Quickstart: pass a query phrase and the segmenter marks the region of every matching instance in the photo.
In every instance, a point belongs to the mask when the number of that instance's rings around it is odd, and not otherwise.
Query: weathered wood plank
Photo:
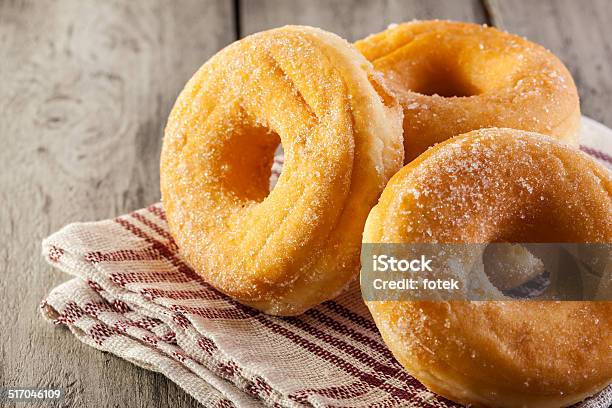
[[[609,21],[612,14],[612,3],[608,0],[594,0],[586,2],[567,0],[547,0],[539,1],[520,0],[512,2],[491,1],[489,5],[494,21],[501,21],[505,29],[524,36],[547,47],[562,59],[572,73],[580,91],[582,112],[607,125],[612,127],[612,78],[609,67],[612,56],[612,48],[610,42],[612,35],[612,26]]]
[[[145,406],[149,407],[196,406],[196,402],[163,376],[140,369],[122,360],[83,345],[67,332],[43,322],[37,307],[44,294],[68,277],[46,265],[39,255],[41,239],[70,221],[103,219],[158,201],[158,163],[162,129],[176,95],[197,67],[221,47],[234,40],[233,3],[223,0],[187,0],[177,4],[162,0],[144,0],[125,2],[84,2],[76,0],[47,1],[0,1],[0,136],[3,143],[0,155],[3,170],[0,174],[0,305],[2,311],[0,385],[64,387],[68,391],[67,406]]]
[[[363,0],[359,1],[343,0],[330,1],[322,0],[301,1],[297,0],[242,0],[240,10],[241,34],[246,35],[263,30],[288,24],[313,25],[334,32],[350,41],[355,41],[368,35],[385,29],[389,24],[418,19],[451,19],[484,23],[485,16],[481,3],[476,0],[433,0],[429,1],[409,0]]]

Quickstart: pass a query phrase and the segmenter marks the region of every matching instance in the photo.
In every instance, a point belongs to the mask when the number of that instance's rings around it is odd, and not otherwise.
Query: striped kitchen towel
[[[94,347],[114,354],[144,368],[162,373],[207,407],[295,406],[376,407],[451,407],[457,405],[429,391],[405,371],[395,360],[383,342],[363,302],[357,285],[333,301],[328,301],[298,317],[284,318],[268,316],[234,301],[218,292],[201,280],[178,254],[176,245],[168,231],[164,211],[159,203],[111,220],[70,224],[43,241],[43,253],[48,262],[75,277],[51,291],[41,304],[43,315],[56,324],[67,326],[78,339]],[[582,150],[612,168],[612,137],[610,129],[585,118]],[[612,386],[597,396],[579,405],[584,408],[608,407],[612,401]],[[278,161],[272,169],[278,175],[282,163]]]

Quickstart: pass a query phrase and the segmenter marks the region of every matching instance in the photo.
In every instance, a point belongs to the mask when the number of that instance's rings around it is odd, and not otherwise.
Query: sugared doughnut
[[[356,47],[384,74],[404,109],[405,149],[406,162],[411,161],[430,146],[456,135],[487,127],[504,127],[539,132],[576,145],[579,127],[580,113],[577,90],[570,74],[561,61],[544,48],[518,36],[480,25],[436,20],[432,21],[418,21],[401,24],[357,42]]]
[[[250,36],[227,47],[202,66],[180,94],[168,120],[161,157],[161,191],[170,229],[183,255],[196,272],[216,288],[244,303],[271,314],[294,315],[336,295],[358,274],[361,236],[366,217],[388,180],[403,165],[402,109],[385,89],[372,65],[348,43],[335,35],[310,27],[289,26]],[[270,170],[274,152],[281,141],[285,152],[284,169],[274,189],[269,191]]]
[[[612,177],[610,172],[576,149],[539,134],[509,129],[483,129],[453,138],[430,149],[406,166],[391,179],[366,221],[363,243],[447,243],[546,242],[612,243]],[[612,302],[542,301],[461,301],[368,301],[368,306],[386,343],[400,363],[414,376],[431,390],[460,403],[494,407],[557,407],[571,405],[600,390],[612,381]]]

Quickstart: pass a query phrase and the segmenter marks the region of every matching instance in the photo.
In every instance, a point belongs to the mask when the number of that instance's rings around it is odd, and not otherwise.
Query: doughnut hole
[[[239,200],[257,202],[263,201],[269,194],[271,190],[271,178],[275,152],[280,145],[280,138],[278,134],[264,127],[245,124],[236,128],[221,147],[220,161],[222,170],[220,180],[226,191],[232,192]]]
[[[505,295],[513,297],[520,294],[522,298],[530,298],[535,296],[543,291],[549,286],[550,282],[544,275],[546,271],[541,260],[530,253],[528,249],[519,244],[499,243],[490,243],[485,249],[483,255],[483,261],[484,271],[491,283]]]
[[[514,81],[513,77],[521,65],[521,57],[513,51],[500,52],[496,44],[488,45],[486,35],[483,42],[477,40],[477,36],[454,33],[444,33],[434,32],[419,36],[394,52],[377,62],[377,68],[387,73],[393,90],[397,92],[410,91],[429,96],[454,97],[465,97],[476,96],[507,85]]]
[[[277,147],[274,153],[273,163],[271,169],[271,174],[269,180],[269,191],[272,192],[279,180],[281,175],[284,163],[284,149],[281,142]]]
[[[575,272],[580,270],[574,258],[562,248],[548,245],[538,245],[537,243],[567,243],[585,242],[584,232],[577,231],[562,222],[570,217],[565,207],[554,205],[556,192],[549,190],[541,196],[547,204],[543,206],[532,200],[525,203],[529,209],[523,216],[508,224],[503,234],[503,241],[537,244],[528,246],[530,255],[526,255],[527,250],[522,254],[515,254],[516,258],[510,262],[515,266],[502,271],[491,269],[487,270],[485,261],[485,272],[492,283],[506,295],[511,297],[543,299],[579,299],[582,295],[584,287],[581,274]],[[509,283],[515,284],[515,288],[511,288]]]
[[[406,64],[410,67],[404,70],[404,74],[402,77],[402,87],[421,94],[430,96],[435,95],[446,97],[466,97],[480,94],[482,91],[476,88],[458,64],[454,60],[450,64],[441,59],[437,61],[433,60],[423,60],[418,64]]]

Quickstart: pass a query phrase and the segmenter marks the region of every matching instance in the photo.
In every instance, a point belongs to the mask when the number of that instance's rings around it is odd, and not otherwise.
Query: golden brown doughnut
[[[161,157],[161,191],[170,229],[183,255],[198,274],[219,290],[246,304],[271,314],[294,315],[337,295],[358,273],[361,236],[366,217],[388,180],[403,165],[402,110],[393,97],[386,92],[371,64],[346,41],[333,34],[311,27],[290,26],[252,35],[225,48],[205,63],[191,79],[179,96],[168,120]],[[281,141],[284,147],[285,165],[275,188],[269,192],[270,170],[274,152]]]
[[[560,60],[544,48],[523,38],[481,25],[436,20],[432,21],[416,21],[398,25],[355,43],[356,48],[382,72],[404,108],[405,156],[408,163],[429,147],[450,137],[473,130],[488,127],[504,127],[539,132],[576,145],[580,120],[578,94],[571,75]]]
[[[366,222],[363,241],[367,243],[444,243],[551,242],[612,243],[612,177],[609,171],[578,150],[539,134],[509,129],[481,129],[450,139],[428,150],[392,177]],[[561,407],[580,401],[602,389],[612,381],[612,302],[494,301],[368,301],[368,306],[386,343],[400,363],[414,376],[431,390],[459,403],[495,407]]]

